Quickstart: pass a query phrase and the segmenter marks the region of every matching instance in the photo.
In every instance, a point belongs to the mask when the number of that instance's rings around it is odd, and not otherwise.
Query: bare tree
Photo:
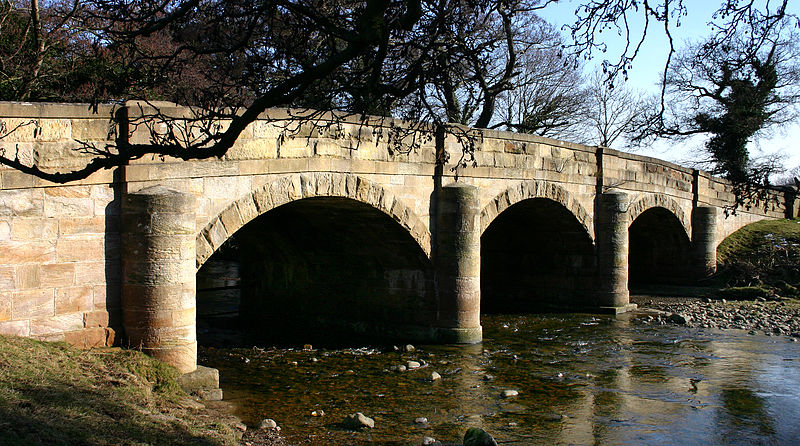
[[[635,92],[625,85],[615,85],[605,82],[602,73],[595,73],[587,89],[587,103],[584,109],[585,124],[589,127],[588,131],[589,135],[588,140],[590,144],[606,147],[612,147],[619,138],[639,132],[642,121],[646,119],[652,101]]]
[[[549,24],[541,23],[537,30],[539,45],[521,55],[521,72],[515,80],[514,88],[504,93],[501,99],[502,106],[495,127],[504,127],[510,130],[579,142],[583,142],[582,133],[579,129],[586,100],[584,81],[580,73],[580,67],[564,59],[561,52],[563,44],[559,34]]]

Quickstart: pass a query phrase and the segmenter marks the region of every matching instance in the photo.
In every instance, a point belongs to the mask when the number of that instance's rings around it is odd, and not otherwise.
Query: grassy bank
[[[61,343],[47,343],[21,338],[0,336],[0,445],[142,445],[217,445],[238,444],[234,418],[207,409],[189,399],[176,384],[177,370],[135,351],[109,350],[81,351]]]
[[[798,296],[800,285],[800,220],[765,220],[745,226],[729,236],[719,246],[717,252],[719,271],[716,277],[722,285],[730,287],[750,287],[771,290],[785,296]]]

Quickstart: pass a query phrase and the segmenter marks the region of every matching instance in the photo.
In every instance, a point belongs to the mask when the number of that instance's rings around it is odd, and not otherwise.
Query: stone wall
[[[114,171],[99,172],[87,179],[64,186],[53,184],[2,166],[0,175],[0,333],[35,337],[40,339],[65,341],[84,347],[112,345],[119,327],[120,240],[119,235],[119,186],[113,183]],[[94,112],[84,105],[0,103],[0,118],[5,130],[0,141],[7,156],[11,154],[26,164],[34,164],[45,170],[80,167],[91,157],[76,150],[79,146],[78,140],[105,144],[114,133],[109,120],[114,108],[101,106]]]

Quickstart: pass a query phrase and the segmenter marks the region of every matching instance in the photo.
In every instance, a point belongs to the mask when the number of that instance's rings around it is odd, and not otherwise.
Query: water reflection
[[[327,348],[302,349],[307,340],[298,338],[275,349],[268,341],[252,342],[240,337],[248,348],[201,348],[201,363],[220,369],[224,393],[248,425],[269,417],[278,421],[290,442],[306,444],[418,444],[424,435],[455,443],[471,425],[489,430],[501,443],[528,444],[800,444],[800,347],[784,338],[751,336],[735,331],[696,330],[672,326],[653,326],[637,323],[635,316],[605,317],[586,315],[487,315],[483,317],[485,342],[474,346],[418,346],[415,352],[395,351],[391,345],[372,345],[369,339],[351,341],[350,348],[339,348],[331,338]],[[376,419],[376,428],[366,432],[348,432],[336,424],[347,414],[358,410]],[[400,373],[389,369],[410,360],[421,362],[424,367]],[[218,340],[221,332],[212,330],[200,335],[202,340]],[[502,398],[502,390],[519,390],[518,397]],[[428,379],[434,370],[443,376],[438,381]],[[325,410],[324,418],[310,415],[314,411]],[[414,423],[417,417],[427,417],[428,423]]]

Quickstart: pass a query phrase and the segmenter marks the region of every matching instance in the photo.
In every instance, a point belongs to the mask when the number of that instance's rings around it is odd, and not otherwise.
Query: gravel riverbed
[[[655,296],[632,296],[632,302],[638,304],[640,312],[644,313],[643,322],[650,324],[676,324],[691,327],[744,330],[751,334],[763,334],[769,336],[790,336],[796,341],[800,336],[800,300],[781,298],[769,301],[763,299],[742,301],[727,301],[723,299],[667,297]]]

